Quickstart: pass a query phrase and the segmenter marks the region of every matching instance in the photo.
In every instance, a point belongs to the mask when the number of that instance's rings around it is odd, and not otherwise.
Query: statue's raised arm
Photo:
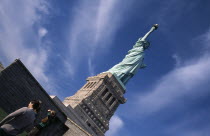
[[[110,72],[113,74],[125,85],[128,81],[130,79],[137,73],[138,69],[146,67],[145,66],[144,62],[143,64],[144,56],[144,50],[148,48],[150,44],[146,39],[152,32],[158,28],[158,24],[154,24],[153,26],[148,33],[146,33],[144,37],[138,39],[138,40],[131,50],[128,51],[128,53],[122,61],[114,66],[106,72]]]
[[[148,33],[146,33],[144,37],[143,36],[142,40],[146,40],[146,39],[152,32],[158,28],[158,24],[154,24],[153,26]]]

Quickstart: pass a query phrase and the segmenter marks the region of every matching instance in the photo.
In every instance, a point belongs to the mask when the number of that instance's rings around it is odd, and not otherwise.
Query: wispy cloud
[[[166,130],[164,130],[167,135],[174,136],[208,136],[210,132],[210,123],[209,125],[210,118],[207,116],[210,114],[205,111],[210,109],[206,109],[202,111],[194,111],[197,113],[193,113],[183,117],[181,121],[177,122],[178,123],[167,125],[169,126],[164,129]],[[193,127],[192,125],[193,123]]]
[[[45,36],[48,32],[46,28],[41,27],[38,31],[39,37],[41,37],[41,38]]]
[[[64,70],[68,72],[66,73],[70,75],[70,77],[73,77],[75,70],[74,66],[73,68],[74,64],[70,62],[69,61],[64,59],[63,62],[66,70]]]
[[[203,51],[207,51],[209,54],[210,50],[210,28],[206,33],[200,36],[198,36],[198,38],[194,41],[197,41],[202,45],[206,45],[203,47],[202,46],[200,47],[204,49],[203,50]]]
[[[178,67],[181,65],[181,58],[176,54],[175,53],[172,57],[174,58],[176,63],[175,66]]]
[[[139,98],[139,103],[141,108],[145,110],[142,111],[146,112],[146,111],[150,113],[155,112],[170,105],[171,103],[176,102],[177,99],[185,95],[196,95],[196,93],[202,93],[199,91],[203,91],[197,89],[207,83],[205,82],[210,80],[210,71],[208,67],[210,64],[210,56],[205,56],[198,60],[192,60],[195,61],[193,64],[189,64],[175,69],[171,72],[163,77],[160,82],[156,85],[155,86],[152,92],[144,96],[141,96],[141,98]]]
[[[16,58],[20,58],[38,80],[43,82],[47,82],[48,78],[45,73],[45,67],[48,55],[47,50],[43,46],[41,41],[41,37],[43,37],[47,32],[47,30],[41,27],[40,31],[36,29],[35,25],[39,24],[40,20],[44,14],[47,14],[48,10],[46,6],[46,2],[41,0],[35,0],[37,1],[29,0],[25,1],[25,0],[14,1],[8,0],[0,0],[0,19],[1,17],[0,26],[0,50],[1,58],[4,63],[8,64],[15,60]],[[37,35],[37,30],[39,32]]]
[[[85,60],[91,62],[93,62],[92,60],[98,52],[99,55],[103,50],[103,52],[110,47],[109,46],[109,45],[113,39],[116,31],[122,24],[122,21],[120,24],[119,22],[121,18],[122,14],[121,13],[123,9],[121,8],[120,10],[120,5],[121,1],[119,0],[95,1],[97,0],[91,1],[87,1],[83,0],[82,2],[81,0],[73,11],[74,15],[72,19],[72,23],[70,24],[68,36],[69,42],[69,56],[67,56],[69,63],[70,67],[76,67],[71,69],[77,70],[76,69],[77,65],[83,60]],[[90,68],[94,68],[94,65],[95,64],[91,63],[91,67],[89,66],[89,73],[92,73],[93,69],[90,69]]]
[[[187,124],[177,124],[177,126],[172,127],[174,128],[169,128],[168,132],[167,133],[168,135],[173,136],[178,136],[176,135],[183,136],[208,136],[210,132],[210,126],[208,125],[205,126],[201,128],[190,128],[186,126],[190,126],[192,125],[191,123],[193,122],[189,121],[187,122],[183,122]],[[193,123],[195,123],[194,121]]]
[[[94,76],[95,74],[94,70],[94,66],[90,57],[88,60],[88,68],[90,75],[90,76]]]
[[[110,127],[108,128],[110,128],[108,132],[107,131],[106,136],[118,136],[118,133],[123,126],[124,124],[121,118],[120,118],[116,115],[115,115],[111,118],[110,123]]]

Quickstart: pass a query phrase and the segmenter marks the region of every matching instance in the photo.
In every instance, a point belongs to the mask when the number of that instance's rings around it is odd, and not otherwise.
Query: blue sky
[[[126,104],[121,105],[111,120],[110,129],[105,136],[209,136],[210,132],[210,59],[210,21],[209,17],[210,9],[210,1],[206,0],[149,0],[145,1],[141,0],[131,0],[127,1],[117,0],[75,0],[69,1],[65,0],[61,1],[49,0],[0,0],[0,61],[6,66],[13,62],[16,58],[20,58],[26,66],[46,90],[51,95],[56,95],[62,100],[66,97],[72,95],[85,84],[87,77],[96,75],[107,70],[122,60],[128,51],[139,37],[143,36],[156,22],[160,25],[159,29],[153,33],[148,39],[151,44],[150,48],[145,52],[145,64],[147,64],[147,68],[141,70],[129,82],[126,86],[127,90],[125,96],[128,100]]]

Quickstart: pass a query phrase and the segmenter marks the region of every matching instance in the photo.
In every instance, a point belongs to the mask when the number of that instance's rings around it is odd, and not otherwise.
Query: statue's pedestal
[[[126,102],[126,100],[123,95],[124,95],[125,91],[125,87],[117,80],[115,76],[110,73],[101,73],[99,75],[87,78],[87,82],[75,95],[65,98],[64,102],[63,102],[66,106],[70,105],[77,113],[86,124],[94,131],[97,136],[104,136],[104,134],[109,128],[109,121],[110,119],[113,115],[120,103],[121,104],[122,104]]]

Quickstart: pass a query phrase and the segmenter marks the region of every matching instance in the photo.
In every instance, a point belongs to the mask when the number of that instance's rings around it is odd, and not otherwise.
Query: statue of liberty
[[[129,80],[130,79],[137,73],[140,68],[144,68],[146,66],[143,62],[144,58],[144,50],[146,50],[149,46],[150,44],[146,39],[152,32],[158,28],[158,24],[154,24],[153,26],[148,33],[146,33],[144,37],[138,39],[138,40],[131,50],[129,50],[127,55],[125,57],[121,62],[117,64],[107,71],[108,72],[112,73],[119,80],[125,85]]]

